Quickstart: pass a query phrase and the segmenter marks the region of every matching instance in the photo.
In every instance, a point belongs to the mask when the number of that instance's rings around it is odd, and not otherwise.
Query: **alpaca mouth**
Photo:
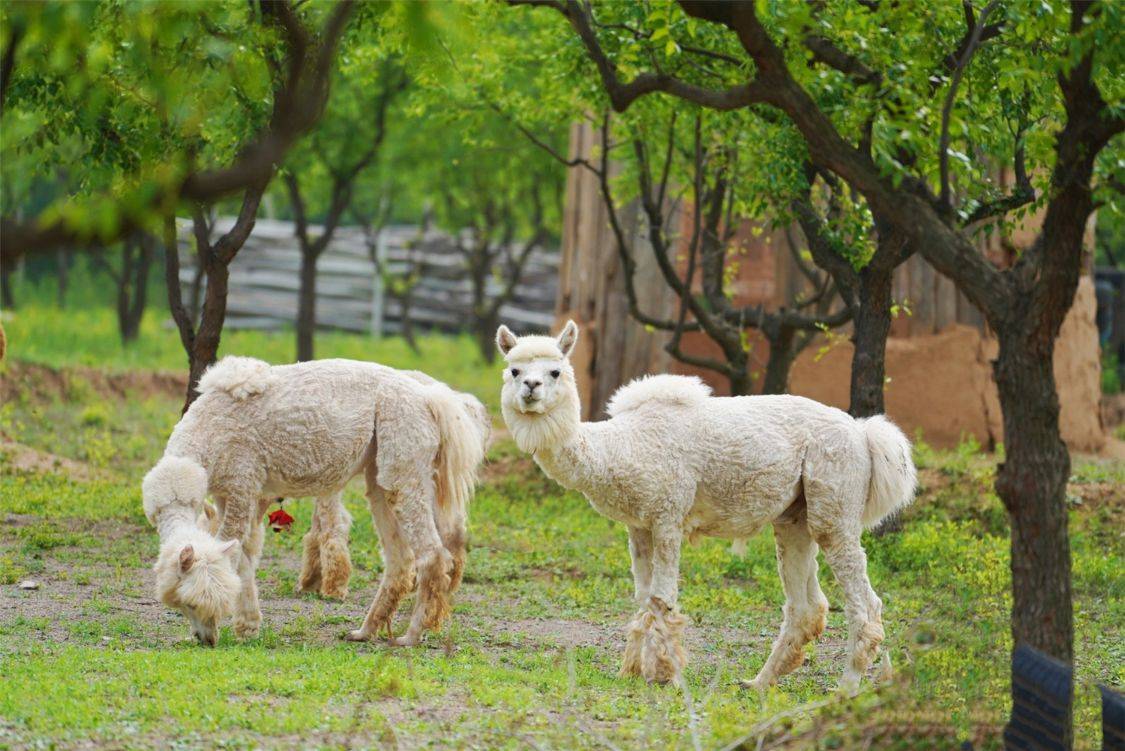
[[[542,412],[542,397],[526,395],[521,397],[520,402],[521,411],[526,412]]]

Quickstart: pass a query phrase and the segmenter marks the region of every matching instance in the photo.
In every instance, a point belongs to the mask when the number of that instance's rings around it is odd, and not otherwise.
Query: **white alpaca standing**
[[[599,513],[628,525],[636,599],[641,608],[630,624],[621,672],[661,683],[679,678],[686,660],[680,641],[686,620],[677,610],[679,555],[683,539],[701,535],[735,539],[750,536],[772,522],[776,539],[778,566],[786,598],[781,629],[765,665],[749,685],[763,689],[803,663],[803,647],[824,630],[828,605],[817,580],[817,552],[821,548],[844,593],[850,645],[841,686],[853,690],[873,660],[883,637],[882,604],[869,584],[860,533],[912,500],[916,481],[909,441],[883,416],[860,420],[811,400],[795,396],[711,397],[709,388],[693,377],[661,375],[639,379],[617,390],[607,409],[611,420],[581,423],[579,399],[569,356],[577,340],[577,327],[569,321],[558,339],[542,336],[516,337],[502,325],[496,341],[507,362],[502,393],[502,414],[519,448],[530,453],[549,477],[584,494]]]
[[[155,567],[159,599],[188,616],[195,636],[206,645],[216,643],[219,620],[233,613],[236,634],[255,636],[261,623],[255,579],[263,538],[262,518],[274,497],[317,496],[312,528],[306,537],[301,586],[331,595],[345,592],[350,569],[346,543],[351,520],[339,499],[349,479],[365,474],[368,501],[384,551],[385,572],[362,627],[349,635],[350,640],[368,640],[384,626],[388,632],[400,599],[418,583],[419,595],[407,632],[393,644],[416,644],[425,629],[437,629],[449,612],[449,596],[459,583],[465,555],[465,513],[491,426],[486,409],[472,396],[458,393],[420,373],[399,371],[371,363],[334,359],[276,367],[252,358],[226,357],[207,371],[199,382],[200,395],[174,429],[162,459],[143,479],[144,513],[160,532],[161,550]],[[203,500],[208,491],[215,501],[218,516],[209,522]]]

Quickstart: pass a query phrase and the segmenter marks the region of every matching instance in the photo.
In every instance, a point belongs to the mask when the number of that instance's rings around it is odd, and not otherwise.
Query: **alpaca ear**
[[[504,325],[500,325],[497,331],[496,338],[497,346],[502,355],[506,356],[517,343],[517,337]]]
[[[578,328],[573,320],[568,320],[562,331],[557,338],[557,343],[560,350],[565,357],[569,357],[575,346],[578,338]]]
[[[241,552],[241,547],[238,540],[231,540],[223,544],[220,549],[220,553],[228,557],[232,564],[237,564],[239,560]]]
[[[182,548],[179,555],[179,566],[181,574],[186,574],[193,565],[195,557],[193,546],[189,544]]]

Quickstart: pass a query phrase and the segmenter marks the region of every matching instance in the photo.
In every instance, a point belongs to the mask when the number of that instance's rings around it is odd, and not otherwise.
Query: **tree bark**
[[[296,325],[297,343],[296,359],[299,363],[314,359],[314,341],[316,322],[316,282],[318,254],[305,247],[302,247],[298,309]]]
[[[763,381],[762,394],[783,394],[788,392],[788,378],[796,353],[794,348],[796,331],[787,327],[783,327],[769,338],[770,349]]]
[[[1073,663],[1073,623],[1071,573],[1066,486],[1070,471],[1070,455],[1060,436],[1058,421],[1059,407],[1053,371],[1054,337],[1036,338],[1027,332],[1001,331],[999,355],[993,368],[1003,414],[1006,459],[998,468],[996,489],[1010,516],[1010,561],[1012,584],[1012,630],[1014,645],[1026,643],[1067,663]],[[1063,725],[1072,733],[1070,718]],[[1072,739],[1066,740],[1065,747],[1070,748]]]
[[[13,269],[13,264],[0,261],[0,307],[10,310],[16,308],[16,303],[11,284],[11,276]]]
[[[1058,422],[1059,406],[1053,372],[1054,337],[1035,342],[1024,335],[1006,332],[1001,335],[999,356],[993,367],[1004,417],[1006,458],[998,470],[996,488],[1012,519],[1012,536],[1013,632],[1018,639],[1069,663],[1073,659],[1072,641],[1073,633],[1070,582],[1070,560],[1065,495],[1070,469],[1069,454],[1059,435]]]
[[[56,253],[56,269],[57,287],[56,304],[61,309],[65,309],[66,305],[66,299],[69,283],[70,252],[65,249],[59,249]]]
[[[200,377],[207,368],[216,361],[227,307],[229,267],[217,259],[212,259],[206,268],[207,286],[199,326],[190,356],[189,392],[185,410],[198,395],[197,387]]]
[[[854,417],[866,417],[884,413],[885,357],[886,342],[890,327],[891,317],[893,270],[887,270],[870,264],[859,272],[859,304],[855,314],[853,339],[854,349],[851,376],[849,413]]]

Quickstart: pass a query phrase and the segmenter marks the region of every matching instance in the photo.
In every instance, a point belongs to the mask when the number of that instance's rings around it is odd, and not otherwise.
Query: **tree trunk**
[[[859,273],[859,305],[855,315],[853,339],[854,349],[851,376],[849,413],[854,417],[866,417],[884,413],[885,355],[886,343],[891,321],[893,269],[886,270],[870,264]]]
[[[414,334],[413,323],[411,317],[411,308],[413,300],[413,291],[412,289],[397,298],[400,304],[401,318],[401,334],[411,351],[417,354],[421,353]]]
[[[123,314],[121,329],[123,342],[132,342],[138,338],[147,300],[147,283],[153,255],[153,250],[151,238],[144,236],[139,239],[139,256],[134,267],[135,271],[134,276],[130,283],[132,298],[126,305]]]
[[[116,286],[116,313],[120,339],[124,345],[131,341],[130,332],[128,328],[128,321],[130,305],[130,288],[134,273],[134,255],[135,245],[137,241],[135,237],[129,237],[124,240],[121,247],[121,265],[118,274],[115,278]],[[107,260],[106,265],[107,273],[114,274]]]
[[[769,351],[766,369],[763,382],[762,394],[786,394],[788,389],[788,379],[791,367],[795,359],[794,339],[796,332],[788,328],[784,328],[769,338]]]
[[[746,371],[745,367],[739,368],[732,366],[734,370],[728,374],[728,380],[731,396],[744,396],[753,394],[753,380]]]
[[[1011,526],[1012,630],[1014,645],[1026,644],[1066,662],[1073,663],[1073,627],[1070,556],[1066,491],[1070,468],[1070,456],[1059,434],[1059,406],[1053,371],[1054,336],[1038,337],[1023,328],[1017,319],[1015,331],[999,330],[1000,350],[993,369],[1003,413],[1006,459],[998,469],[996,489],[1009,514]],[[1064,726],[1072,727],[1069,717]]]
[[[189,308],[191,320],[196,323],[199,319],[202,293],[204,274],[204,265],[201,260],[197,260],[190,290]]]
[[[316,282],[318,254],[303,246],[302,252],[297,320],[296,324],[297,342],[296,358],[298,362],[308,361],[314,359],[314,338],[316,323]]]
[[[15,300],[11,284],[11,275],[14,269],[12,263],[8,263],[0,262],[0,307],[11,310],[16,307]]]
[[[476,315],[474,323],[478,347],[485,362],[490,365],[494,363],[496,358],[496,332],[499,326],[499,315],[491,305],[489,310]]]
[[[70,254],[69,250],[61,249],[56,252],[57,295],[56,298],[56,305],[61,309],[65,309],[66,305],[66,296],[69,284],[69,274]]]
[[[216,361],[226,314],[229,273],[229,268],[220,261],[213,259],[208,265],[206,271],[207,280],[206,291],[199,327],[189,353],[189,380],[187,396],[184,408],[184,413],[199,394],[197,388],[200,377],[206,369]]]

